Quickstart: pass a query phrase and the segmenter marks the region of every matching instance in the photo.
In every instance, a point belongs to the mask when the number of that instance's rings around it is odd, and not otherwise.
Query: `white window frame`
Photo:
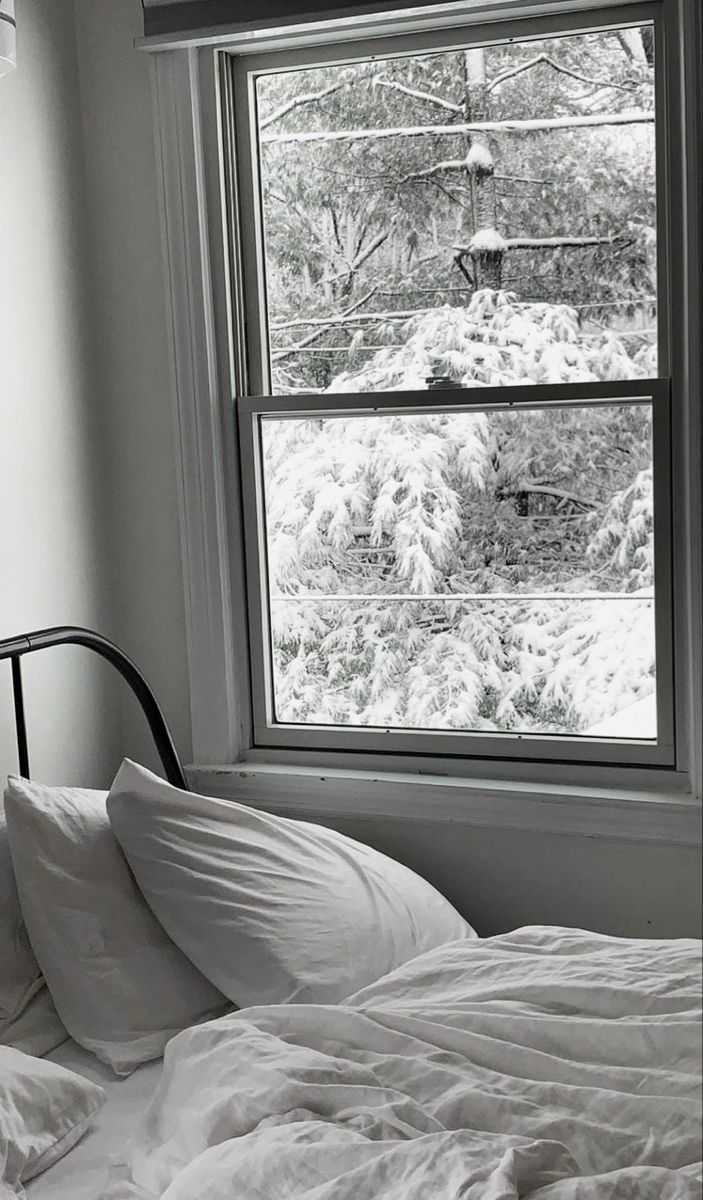
[[[248,665],[246,596],[237,428],[230,398],[243,390],[244,313],[231,304],[235,282],[240,276],[242,247],[228,239],[226,215],[238,191],[238,180],[222,156],[223,124],[232,125],[233,94],[226,56],[262,47],[220,38],[214,46],[154,47],[155,122],[160,170],[164,255],[170,304],[174,408],[178,458],[194,763],[242,773],[245,763],[262,770],[335,771],[411,773],[415,779],[427,773],[461,779],[503,781],[508,789],[521,785],[573,792],[574,768],[539,756],[533,761],[458,756],[385,754],[375,750],[332,751],[319,744],[295,749],[257,746],[253,728],[251,682]],[[682,799],[701,795],[701,539],[699,455],[701,374],[699,290],[696,285],[700,259],[700,167],[695,154],[701,121],[698,97],[700,20],[695,0],[645,0],[637,5],[605,4],[600,12],[624,24],[659,10],[666,16],[660,54],[665,65],[658,97],[669,135],[657,149],[667,175],[669,223],[660,244],[669,257],[669,303],[664,306],[670,325],[673,459],[672,550],[676,586],[671,616],[676,722],[675,765],[618,766],[585,763],[577,768],[578,791],[617,788],[619,801],[634,794]],[[582,12],[566,4],[562,29],[585,24]],[[520,35],[539,36],[542,17],[524,17]],[[321,43],[335,35],[327,26],[318,34]],[[282,40],[268,31],[266,49]],[[560,6],[552,2],[539,7],[550,13]],[[525,9],[517,0],[513,16]]]

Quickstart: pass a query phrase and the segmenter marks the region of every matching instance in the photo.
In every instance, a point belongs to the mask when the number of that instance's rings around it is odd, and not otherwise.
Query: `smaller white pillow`
[[[48,1052],[66,1039],[68,1035],[57,1015],[30,944],[22,916],[11,857],[3,803],[0,799],[0,1044],[9,1045],[32,1054],[41,1055]]]
[[[208,798],[174,788],[146,770],[126,760],[115,778],[107,803],[110,822],[149,905],[172,938],[219,990],[240,1006],[277,1003],[337,1003],[416,955],[444,943],[477,936],[445,898],[411,870],[371,848],[326,827],[280,817],[221,799]]]
[[[11,851],[22,911],[31,943],[61,1019],[73,1038],[120,1074],[127,1074],[141,1063],[160,1056],[169,1038],[189,1025],[222,1013],[227,1002],[168,938],[142,898],[108,823],[104,792],[64,787],[50,787],[11,776],[5,796],[5,810]]]
[[[68,1152],[79,1140],[106,1099],[106,1092],[96,1084],[56,1064],[26,1054],[13,1048],[0,1046],[0,1179],[17,1195],[24,1195],[22,1185],[51,1166]]]

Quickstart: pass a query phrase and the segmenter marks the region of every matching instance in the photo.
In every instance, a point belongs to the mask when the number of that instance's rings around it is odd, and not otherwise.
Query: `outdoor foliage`
[[[653,150],[651,44],[645,28],[267,76],[259,85],[273,389],[285,394],[425,389],[432,378],[469,388],[648,377],[656,372]],[[654,665],[650,409],[643,405],[265,421],[264,450],[277,717],[286,721],[456,729],[580,732],[652,692]],[[480,128],[439,134],[417,130],[470,122]]]

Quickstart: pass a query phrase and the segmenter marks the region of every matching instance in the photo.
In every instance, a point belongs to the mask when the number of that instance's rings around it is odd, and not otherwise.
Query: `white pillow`
[[[127,1074],[140,1063],[160,1056],[168,1039],[184,1027],[220,1013],[227,1002],[168,938],[142,899],[109,825],[105,805],[106,793],[73,788],[48,787],[11,776],[4,798],[10,845],[23,915],[32,945],[62,1021],[73,1038],[120,1074]]]
[[[54,1063],[25,1054],[13,1048],[0,1046],[0,1179],[17,1195],[24,1195],[22,1185],[54,1164],[76,1144],[106,1100],[106,1092],[94,1083]]]
[[[416,955],[444,943],[477,936],[449,903],[428,883],[399,863],[328,828],[272,815],[224,800],[208,798],[176,789],[141,767],[125,760],[106,801],[110,821],[145,898],[165,929],[208,979],[239,1006],[273,1003],[336,1003]]]
[[[47,1053],[67,1038],[67,1034],[56,1013],[28,938],[21,912],[10,852],[4,808],[0,801],[0,1043],[37,1055]]]

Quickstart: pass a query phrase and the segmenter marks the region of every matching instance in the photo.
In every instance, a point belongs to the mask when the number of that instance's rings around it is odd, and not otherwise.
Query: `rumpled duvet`
[[[110,1194],[119,1200],[391,1200],[690,1200],[701,1197],[701,955],[699,942],[617,939],[577,930],[529,926],[503,936],[448,944],[414,959],[338,1006],[295,1005],[248,1008],[180,1033],[167,1047],[163,1077],[140,1133]]]

